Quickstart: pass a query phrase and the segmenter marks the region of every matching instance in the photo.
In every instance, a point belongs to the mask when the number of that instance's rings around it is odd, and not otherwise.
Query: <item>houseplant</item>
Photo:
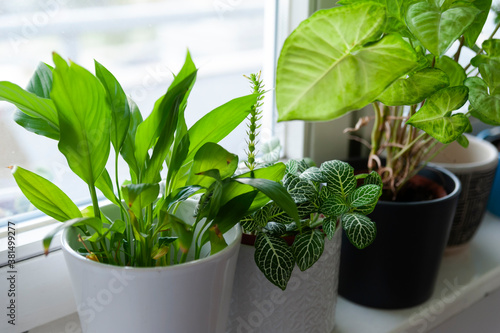
[[[482,30],[492,1],[435,1],[419,0],[402,2],[393,0],[380,1],[344,0],[342,6],[317,12],[299,25],[284,44],[278,63],[276,89],[279,120],[331,120],[372,103],[375,116],[361,118],[355,130],[373,122],[367,169],[377,171],[382,177],[384,185],[383,199],[401,200],[408,182],[440,151],[435,149],[438,143],[446,145],[456,140],[465,147],[468,143],[464,133],[471,131],[469,116],[474,116],[485,122],[499,124],[500,114],[496,101],[498,97],[496,72],[499,41],[492,37],[484,42],[481,49],[474,44]],[[474,49],[477,54],[469,64],[460,65],[463,47]],[[457,40],[457,51],[450,57],[445,54]],[[467,113],[456,112],[467,101],[471,102]],[[435,257],[440,257],[444,247],[436,245]],[[476,67],[481,77],[474,75],[475,71],[465,72],[472,66]],[[441,243],[446,243],[447,234],[443,231]],[[408,304],[383,305],[391,307],[415,305]],[[434,265],[435,271],[428,273],[435,278],[438,265]],[[447,217],[442,223],[449,222]]]
[[[12,167],[15,180],[28,199],[44,213],[63,223],[43,239],[46,252],[54,235],[64,228],[63,247],[72,278],[84,332],[127,331],[224,332],[233,274],[239,246],[240,231],[236,225],[241,217],[265,204],[271,198],[299,221],[293,200],[282,186],[269,179],[234,177],[239,159],[215,143],[229,133],[246,117],[259,94],[237,98],[213,110],[188,129],[184,120],[187,99],[195,81],[197,70],[188,51],[184,65],[174,78],[167,92],[157,101],[151,114],[143,120],[138,108],[125,94],[115,77],[102,64],[95,63],[95,76],[73,62],[68,63],[57,54],[53,54],[54,68],[45,64],[39,65],[26,90],[10,82],[0,82],[0,98],[19,107],[15,115],[16,122],[28,130],[58,141],[58,148],[65,157],[71,170],[88,184],[92,205],[81,210],[55,185],[42,177],[20,167]],[[113,182],[105,166],[113,145],[117,164],[120,155],[128,166],[131,178],[120,186],[117,174]],[[186,200],[197,193],[201,194],[196,211],[192,208],[182,214],[177,210],[186,210]],[[103,208],[98,201],[96,188],[100,189],[115,209]],[[259,174],[264,178],[276,177],[274,170],[263,169]],[[90,308],[88,299],[101,302]],[[166,176],[163,181],[160,171],[166,166]],[[257,188],[263,193],[257,197]],[[231,117],[223,116],[231,111]]]
[[[308,332],[312,331],[331,332],[334,327],[334,313],[336,304],[341,233],[337,229],[344,229],[351,243],[361,249],[369,245],[376,236],[376,225],[365,215],[372,211],[381,193],[381,178],[376,172],[355,175],[354,170],[349,164],[337,160],[325,162],[317,168],[311,160],[288,160],[282,183],[296,203],[301,220],[297,223],[273,202],[243,218],[240,222],[244,231],[240,255],[237,265],[227,332],[234,332],[246,330],[256,332]],[[261,166],[255,160],[256,151],[255,144],[257,135],[260,101],[252,109],[248,133],[248,145],[247,174],[258,174]],[[256,75],[251,75],[255,91],[262,91],[261,82]]]

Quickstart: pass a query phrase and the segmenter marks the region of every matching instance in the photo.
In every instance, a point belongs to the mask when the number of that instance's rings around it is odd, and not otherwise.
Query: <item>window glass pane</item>
[[[188,127],[207,112],[233,98],[250,93],[249,82],[241,75],[258,72],[263,66],[265,17],[264,12],[265,0],[182,0],[157,1],[151,0],[108,0],[104,1],[74,0],[24,0],[19,1],[1,1],[0,10],[0,80],[14,82],[24,88],[40,60],[52,65],[51,52],[55,51],[65,58],[69,58],[93,72],[93,59],[97,60],[111,71],[121,83],[126,93],[134,99],[145,116],[149,114],[155,101],[165,92],[172,79],[172,73],[178,71],[183,62],[188,47],[199,70],[197,82],[191,95],[186,115]],[[33,209],[17,188],[12,176],[6,166],[17,164],[41,174],[58,185],[74,200],[88,200],[88,191],[85,184],[72,174],[63,156],[58,152],[56,142],[29,132],[18,126],[11,118],[15,108],[4,102],[0,102],[0,222],[7,217]],[[241,127],[221,143],[225,148],[242,156],[245,145],[245,127]],[[123,179],[129,175],[123,171],[120,175]],[[111,162],[108,171],[113,169]]]

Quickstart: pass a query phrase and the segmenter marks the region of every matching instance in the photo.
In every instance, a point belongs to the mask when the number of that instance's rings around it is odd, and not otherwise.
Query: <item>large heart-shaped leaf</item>
[[[292,273],[295,262],[293,252],[286,242],[286,241],[281,238],[264,233],[259,233],[255,242],[255,251],[254,258],[256,264],[268,280],[283,290],[285,290]]]
[[[57,54],[53,53],[53,59],[56,66],[53,72],[53,85],[51,93],[51,97],[57,109],[59,118],[60,138],[58,148],[65,156],[72,171],[85,181],[89,185],[93,186],[103,171],[109,156],[110,148],[110,125],[111,113],[107,103],[105,90],[99,80],[84,68],[72,62],[69,64]]]
[[[420,102],[438,90],[447,87],[449,84],[449,79],[445,72],[438,69],[430,68],[426,68],[412,74],[407,78],[402,78],[397,80],[382,93],[377,99],[384,104],[392,106],[403,105],[412,105]]]
[[[456,2],[452,7],[442,6],[433,1],[421,0],[420,2],[412,4],[408,9],[406,16],[406,21],[409,28],[413,34],[431,53],[437,57],[442,56],[450,47],[464,32],[474,21],[476,16],[479,12],[478,9],[469,4]]]
[[[334,195],[339,195],[344,198],[345,198],[356,189],[356,179],[354,175],[354,168],[347,163],[337,160],[331,160],[333,161],[328,161],[321,164],[320,169],[326,177],[327,181],[327,185]]]
[[[285,41],[278,63],[276,85],[276,95],[279,121],[296,119],[311,120],[325,120],[337,118],[350,111],[361,108],[372,102],[393,82],[417,66],[417,57],[412,47],[398,35],[387,35],[379,41],[373,42],[380,37],[380,32],[385,22],[386,12],[385,7],[373,2],[366,2],[319,11],[303,22],[299,26]]]
[[[353,245],[358,248],[362,249],[366,247],[372,243],[376,236],[376,228],[375,224],[367,217],[363,215],[355,213],[350,213],[342,216],[341,221],[344,229],[348,238]]]
[[[488,124],[499,126],[500,124],[500,91],[495,94],[489,94],[488,87],[484,80],[476,77],[466,79],[465,84],[469,89],[469,99],[471,106],[471,114],[475,117]]]
[[[457,109],[464,105],[468,97],[468,88],[464,86],[444,88],[429,97],[423,107],[412,116],[407,122],[413,126],[422,130],[444,144],[451,143],[461,136],[469,128],[470,123],[467,117],[463,113],[452,114],[452,111]]]
[[[292,247],[295,259],[298,266],[301,271],[304,271],[311,267],[321,256],[323,252],[324,248],[324,241],[325,235],[319,230],[315,229],[313,230],[309,230],[296,236]]]

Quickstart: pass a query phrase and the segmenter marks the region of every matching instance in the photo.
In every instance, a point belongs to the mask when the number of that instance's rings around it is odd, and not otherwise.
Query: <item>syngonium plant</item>
[[[488,124],[500,125],[500,40],[493,38],[499,27],[498,23],[490,37],[483,42],[481,48],[476,44],[491,8],[492,0],[341,0],[342,6],[319,11],[301,23],[285,42],[278,62],[276,86],[276,95],[279,120],[295,120],[322,121],[334,119],[372,103],[374,116],[360,119],[356,127],[347,131],[356,130],[373,120],[368,168],[377,170],[382,176],[385,188],[393,199],[407,181],[448,144],[455,141],[467,148],[468,140],[463,134],[472,131],[469,117],[473,116]],[[476,54],[469,63],[464,59],[465,47]],[[457,112],[467,101],[471,103],[466,112]],[[381,161],[380,155],[386,159],[385,165]]]
[[[68,63],[57,54],[53,54],[54,67],[41,63],[25,90],[11,82],[0,82],[0,99],[14,104],[18,109],[15,114],[15,121],[29,131],[56,140],[72,171],[88,185],[92,205],[82,210],[57,186],[39,175],[17,166],[12,167],[15,180],[26,197],[41,211],[63,223],[43,239],[46,252],[55,233],[64,228],[73,226],[79,228],[80,252],[90,259],[107,264],[144,267],[171,265],[187,261],[190,248],[195,260],[205,255],[201,250],[204,244],[210,243],[210,254],[216,253],[227,246],[223,234],[235,225],[241,217],[264,205],[271,199],[277,202],[298,221],[297,211],[294,202],[286,191],[277,181],[282,178],[286,166],[278,164],[258,171],[261,179],[234,175],[238,162],[238,157],[216,144],[246,118],[259,96],[254,94],[234,99],[209,112],[191,127],[187,127],[184,116],[189,94],[195,82],[197,70],[188,51],[183,67],[175,76],[166,93],[157,100],[149,116],[143,119],[138,107],[125,93],[116,78],[100,63],[95,62],[95,75],[73,62]],[[201,193],[194,224],[174,216],[178,205],[189,197]],[[99,205],[96,187],[119,211],[117,218],[105,215]],[[128,166],[130,179],[119,185],[118,164],[120,155]],[[112,145],[114,150],[116,177],[113,181],[106,168]]]

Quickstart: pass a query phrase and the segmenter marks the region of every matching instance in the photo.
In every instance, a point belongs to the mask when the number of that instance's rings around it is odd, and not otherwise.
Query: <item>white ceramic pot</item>
[[[458,204],[448,243],[447,253],[458,251],[465,247],[475,234],[483,218],[492,186],[498,162],[498,152],[494,145],[489,142],[473,136],[467,135],[469,142],[469,148],[462,148],[458,143],[454,142],[447,146],[432,162],[453,172],[460,180],[462,184],[462,191],[460,195]]]
[[[84,333],[108,333],[112,332],[129,333],[221,333],[225,332],[234,275],[241,239],[241,230],[238,225],[224,235],[229,247],[214,255],[198,260],[174,266],[146,268],[118,267],[99,263],[86,259],[73,250],[77,244],[74,229],[66,229],[63,235],[62,247],[72,281],[78,312]]]
[[[334,328],[334,316],[337,299],[338,273],[340,258],[341,230],[337,230],[332,240],[326,239],[324,252],[320,259],[309,269],[304,272],[295,267],[285,292],[269,282],[255,264],[254,257],[255,247],[247,245],[241,246],[234,282],[227,333],[331,333]]]

